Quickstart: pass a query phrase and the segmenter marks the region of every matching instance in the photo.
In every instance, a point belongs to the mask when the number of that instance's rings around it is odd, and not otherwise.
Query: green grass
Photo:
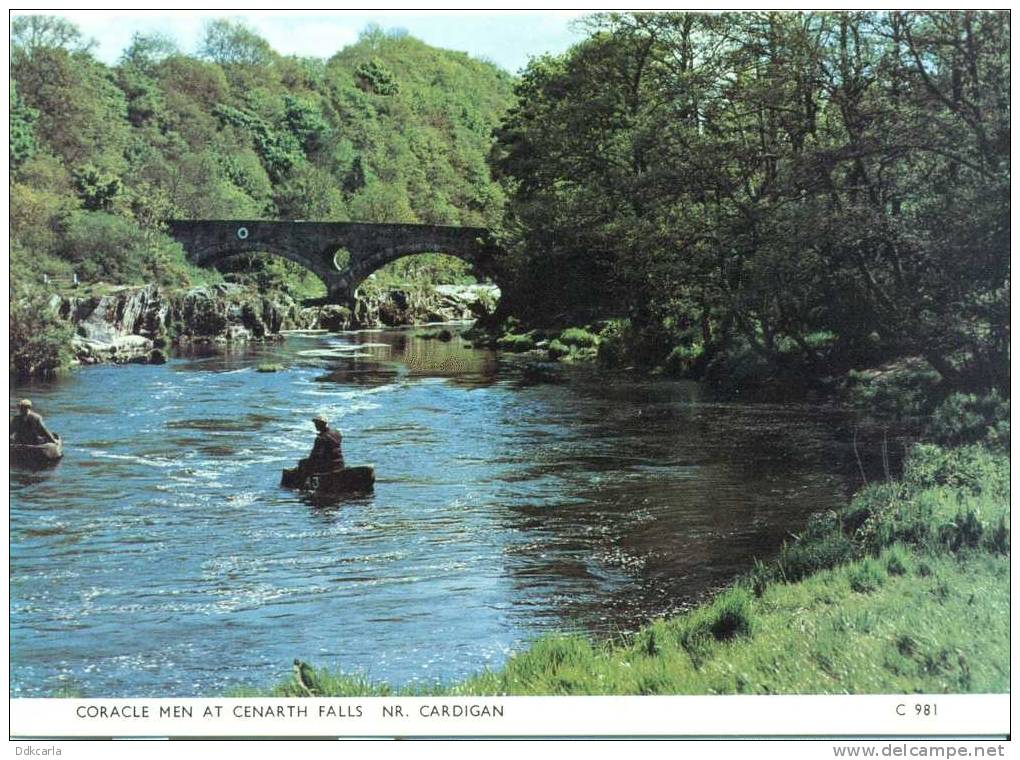
[[[909,458],[904,481],[865,488],[844,510],[817,516],[798,540],[783,547],[774,563],[757,563],[754,571],[706,604],[674,618],[654,621],[632,636],[593,642],[577,635],[541,638],[501,667],[455,684],[399,689],[353,676],[314,670],[313,693],[330,696],[407,694],[470,695],[663,694],[755,693],[760,694],[1007,692],[1009,688],[1009,458],[977,447],[953,450],[924,445]],[[293,680],[273,688],[272,695],[297,696],[308,693]],[[242,696],[265,695],[262,691],[238,693]]]

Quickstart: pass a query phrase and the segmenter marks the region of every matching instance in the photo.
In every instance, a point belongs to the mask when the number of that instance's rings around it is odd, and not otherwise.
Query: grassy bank
[[[596,642],[572,635],[542,639],[509,660],[504,667],[452,685],[399,690],[361,678],[306,668],[270,692],[282,696],[341,696],[416,693],[467,695],[981,692],[1006,692],[1009,686],[1009,456],[978,445],[949,449],[923,444],[913,451],[901,481],[873,485],[860,492],[844,510],[814,517],[800,537],[784,546],[773,563],[760,564],[709,603],[679,617],[656,621],[623,640]],[[241,692],[254,697],[266,692]]]

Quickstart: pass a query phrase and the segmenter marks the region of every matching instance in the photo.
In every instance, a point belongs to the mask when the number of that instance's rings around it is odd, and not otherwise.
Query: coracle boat
[[[375,480],[374,466],[357,466],[305,476],[300,475],[298,468],[283,469],[281,486],[309,491],[322,496],[339,496],[348,494],[372,492]]]
[[[9,453],[11,466],[29,469],[41,469],[54,466],[59,462],[63,455],[62,446],[62,440],[56,435],[58,442],[34,445],[9,443]]]

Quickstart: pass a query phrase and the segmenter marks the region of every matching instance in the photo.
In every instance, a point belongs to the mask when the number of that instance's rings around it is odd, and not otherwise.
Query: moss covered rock
[[[558,340],[562,345],[581,348],[596,348],[599,343],[599,337],[595,334],[583,328],[573,327],[563,330],[559,335]]]
[[[497,340],[497,346],[500,350],[517,353],[532,350],[536,347],[534,337],[530,334],[517,334],[507,333]]]
[[[570,354],[570,347],[564,344],[557,339],[550,341],[547,347],[548,356],[552,360],[557,360]]]

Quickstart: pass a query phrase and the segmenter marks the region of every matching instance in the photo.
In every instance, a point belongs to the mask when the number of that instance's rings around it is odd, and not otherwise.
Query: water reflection
[[[712,397],[696,384],[601,375],[583,367],[565,370],[468,347],[458,334],[443,341],[411,331],[292,335],[283,343],[225,352],[194,350],[162,366],[96,367],[26,391],[68,443],[59,468],[41,474],[11,473],[11,694],[44,696],[69,687],[90,696],[219,694],[238,684],[266,684],[287,676],[294,656],[400,684],[460,678],[501,663],[509,651],[548,629],[577,629],[600,634],[624,630],[689,603],[770,553],[813,512],[837,505],[856,466],[844,434],[848,423],[832,412],[808,406],[734,403]],[[308,453],[314,435],[308,418],[322,412],[343,431],[346,461],[376,466],[375,494],[327,502],[279,487],[280,471]],[[256,372],[263,362],[283,365],[280,372]]]

